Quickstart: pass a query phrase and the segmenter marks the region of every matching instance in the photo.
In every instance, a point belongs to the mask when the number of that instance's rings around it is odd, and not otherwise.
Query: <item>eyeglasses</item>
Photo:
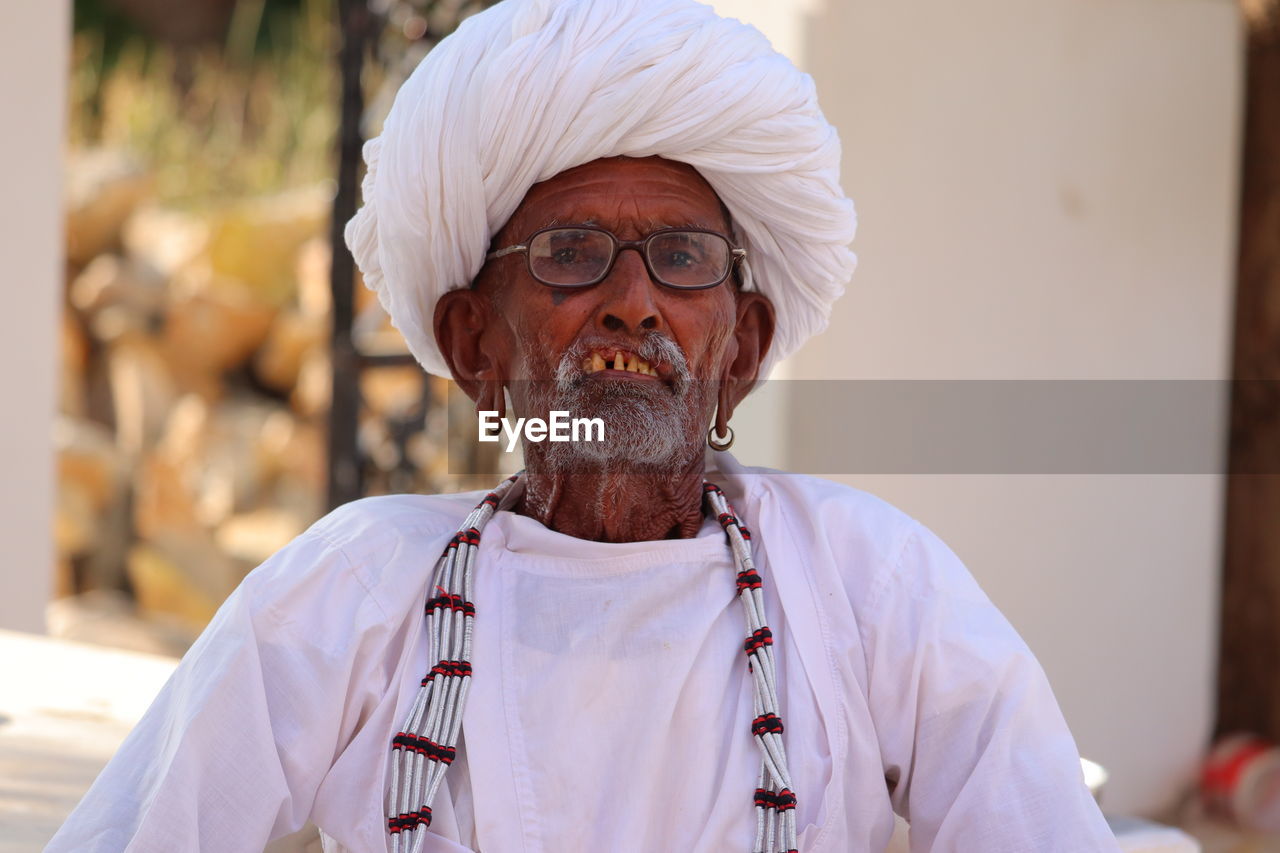
[[[523,244],[511,246],[489,253],[486,259],[491,260],[515,253],[525,254],[529,274],[544,285],[560,288],[581,288],[598,284],[609,275],[620,251],[632,248],[640,253],[651,278],[661,285],[680,290],[708,289],[720,285],[728,278],[736,263],[746,257],[746,250],[732,245],[727,237],[714,231],[691,228],[671,228],[654,231],[641,240],[623,241],[605,229],[588,226],[563,227],[554,226],[535,231]]]

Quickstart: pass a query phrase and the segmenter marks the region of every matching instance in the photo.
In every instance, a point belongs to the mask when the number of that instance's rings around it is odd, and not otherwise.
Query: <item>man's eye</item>
[[[697,265],[701,261],[693,254],[686,251],[672,251],[665,254],[663,261],[664,265],[670,268],[688,268]]]
[[[687,270],[699,268],[706,263],[703,254],[696,251],[681,249],[670,249],[662,252],[657,258],[655,265],[663,269],[676,271],[681,270]]]
[[[579,266],[600,263],[607,251],[583,241],[564,242],[550,246],[546,256],[551,262],[559,266]]]

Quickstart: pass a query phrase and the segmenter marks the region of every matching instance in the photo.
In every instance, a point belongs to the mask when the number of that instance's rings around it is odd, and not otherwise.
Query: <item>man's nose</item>
[[[663,329],[662,318],[655,298],[659,285],[652,281],[640,252],[634,249],[622,249],[619,254],[610,273],[599,286],[602,298],[598,314],[598,323],[603,331],[635,334]]]

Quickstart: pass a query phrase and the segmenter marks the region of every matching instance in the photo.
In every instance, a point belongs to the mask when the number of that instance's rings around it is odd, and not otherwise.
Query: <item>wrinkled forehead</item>
[[[539,228],[557,224],[590,224],[642,233],[664,227],[694,226],[730,233],[730,218],[726,207],[710,185],[694,167],[681,162],[654,156],[642,158],[620,157],[602,158],[568,169],[532,186],[507,223],[499,230],[495,242],[507,239],[522,239]]]

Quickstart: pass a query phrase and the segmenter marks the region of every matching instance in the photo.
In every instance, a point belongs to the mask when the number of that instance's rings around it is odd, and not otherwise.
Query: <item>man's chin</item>
[[[596,476],[650,478],[670,478],[676,465],[671,461],[658,462],[624,457],[620,454],[611,454],[605,457],[583,453],[559,451],[552,451],[546,458],[546,470],[577,476]]]
[[[585,377],[573,386],[573,390],[568,396],[578,401],[585,407],[607,406],[610,402],[632,400],[650,403],[665,401],[669,403],[678,397],[672,388],[659,380],[649,379],[628,380],[624,379],[594,379],[590,377]]]
[[[563,470],[623,472],[641,474],[670,473],[672,468],[700,455],[700,443],[690,437],[685,418],[669,395],[655,400],[649,391],[638,394],[610,392],[597,400],[563,401],[571,417],[598,418],[603,425],[603,440],[583,440],[544,445],[548,452],[548,460]],[[579,408],[570,408],[576,402]]]

